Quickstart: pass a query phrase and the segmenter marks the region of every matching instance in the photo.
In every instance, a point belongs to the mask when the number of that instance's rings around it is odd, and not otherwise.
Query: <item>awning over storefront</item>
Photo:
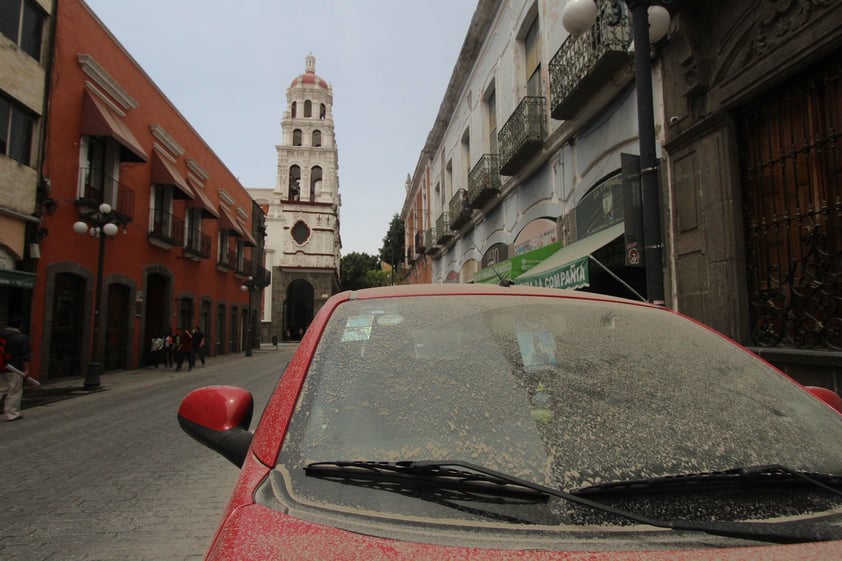
[[[105,103],[86,90],[83,95],[83,102],[81,118],[81,136],[103,136],[112,137],[122,147],[121,154],[121,161],[147,162],[148,158],[140,143],[124,122],[107,107]]]
[[[27,272],[8,269],[0,269],[0,286],[34,289],[35,285],[36,274]]]
[[[190,183],[194,194],[196,195],[195,199],[187,201],[186,207],[191,208],[200,208],[202,211],[202,217],[217,219],[219,218],[219,213],[204,191],[204,187],[193,182],[188,179],[188,183]]]
[[[175,187],[172,198],[193,200],[195,195],[193,190],[172,162],[157,152],[153,150],[151,166],[151,182],[158,185],[171,185]]]
[[[542,287],[575,289],[589,286],[588,260],[589,255],[612,242],[624,234],[624,224],[621,222],[588,237],[573,243],[560,249],[541,263],[526,273],[515,279],[515,283]]]
[[[547,245],[524,253],[485,268],[474,274],[473,283],[497,283],[501,280],[510,280],[518,277],[541,263],[560,248],[560,243],[554,242]]]

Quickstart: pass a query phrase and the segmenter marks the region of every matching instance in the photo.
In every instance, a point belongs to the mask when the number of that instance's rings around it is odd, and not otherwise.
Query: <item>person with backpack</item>
[[[15,421],[22,418],[20,411],[23,392],[23,382],[29,375],[29,365],[32,354],[28,336],[22,332],[23,322],[21,318],[14,317],[10,320],[8,326],[0,332],[0,366],[2,366],[2,375],[0,375],[0,399],[5,395],[4,412],[7,421]],[[9,370],[5,367],[9,364],[20,371],[23,375]]]

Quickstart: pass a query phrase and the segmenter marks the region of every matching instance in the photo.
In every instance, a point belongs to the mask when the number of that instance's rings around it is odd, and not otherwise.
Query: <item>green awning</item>
[[[560,242],[555,242],[535,249],[480,270],[474,276],[473,283],[497,283],[502,279],[514,279],[538,265],[551,255],[560,249]]]
[[[7,269],[0,269],[0,286],[4,286],[34,289],[36,274],[27,272]]]
[[[515,280],[516,284],[565,289],[575,289],[589,286],[589,279],[588,266],[589,255],[612,242],[624,234],[624,223],[621,222],[562,248],[535,267]]]

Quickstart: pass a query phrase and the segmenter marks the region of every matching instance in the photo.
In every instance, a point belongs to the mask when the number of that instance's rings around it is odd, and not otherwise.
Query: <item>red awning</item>
[[[238,219],[237,221],[243,235],[246,240],[246,245],[253,247],[257,247],[257,241],[252,237],[248,227],[244,223]]]
[[[147,162],[148,158],[140,143],[123,121],[108,108],[104,102],[98,99],[86,89],[83,95],[83,101],[81,119],[81,136],[105,136],[114,138],[121,147],[121,161]]]
[[[212,203],[204,191],[203,187],[193,183],[192,186],[196,198],[187,202],[187,207],[192,208],[200,208],[202,211],[202,217],[218,219],[220,216],[218,211],[214,207]]]
[[[173,197],[177,199],[186,199],[191,200],[195,198],[193,190],[172,162],[171,162],[164,156],[153,150],[151,166],[151,183],[161,185],[171,185],[175,187]]]
[[[241,230],[237,220],[226,207],[220,205],[219,226],[219,230],[226,230],[238,237],[245,237],[244,233]]]

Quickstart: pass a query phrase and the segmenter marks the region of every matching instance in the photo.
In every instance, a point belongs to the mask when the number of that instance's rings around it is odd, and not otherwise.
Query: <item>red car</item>
[[[254,433],[249,432],[253,401],[247,391],[225,385],[194,390],[184,400],[177,416],[184,431],[243,468],[206,560],[324,559],[358,561],[362,559],[699,560],[842,560],[842,418],[840,397],[829,390],[807,390],[740,346],[700,324],[667,309],[599,295],[538,288],[447,284],[393,287],[341,293],[331,298],[317,315],[269,401]]]

